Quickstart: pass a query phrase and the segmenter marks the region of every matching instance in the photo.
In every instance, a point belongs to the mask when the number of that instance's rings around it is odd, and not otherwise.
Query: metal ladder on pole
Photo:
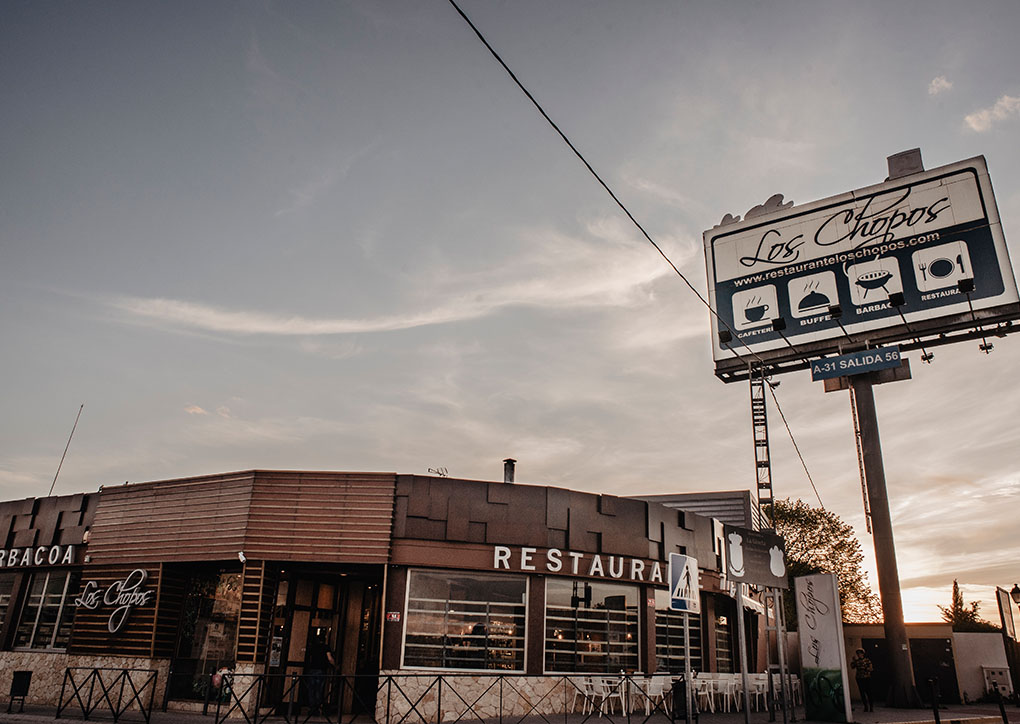
[[[756,482],[759,512],[764,522],[769,519],[763,509],[773,504],[773,495],[769,449],[766,399],[765,392],[766,381],[764,367],[752,370],[749,376],[751,412],[755,454]]]

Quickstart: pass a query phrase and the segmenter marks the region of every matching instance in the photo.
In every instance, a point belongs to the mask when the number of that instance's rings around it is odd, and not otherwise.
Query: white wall
[[[955,661],[961,696],[966,692],[971,701],[978,699],[986,691],[982,667],[1000,667],[1007,670],[1005,682],[1011,689],[1008,673],[1008,665],[1001,633],[964,633],[954,632],[952,635]]]

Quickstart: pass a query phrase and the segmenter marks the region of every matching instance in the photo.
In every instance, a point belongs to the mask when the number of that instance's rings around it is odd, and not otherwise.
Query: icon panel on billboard
[[[779,317],[777,291],[775,285],[765,285],[744,290],[734,293],[732,297],[734,324],[737,331],[770,325],[773,319]]]
[[[798,278],[789,282],[788,289],[792,316],[796,318],[804,318],[828,313],[828,308],[832,305],[838,303],[837,281],[834,273],[830,271],[820,273]]]
[[[891,294],[904,291],[898,260],[891,256],[885,256],[846,266],[846,274],[848,278],[851,301],[857,307],[886,302]]]
[[[957,286],[959,280],[975,278],[967,246],[963,240],[918,250],[911,257],[918,290],[923,292]]]

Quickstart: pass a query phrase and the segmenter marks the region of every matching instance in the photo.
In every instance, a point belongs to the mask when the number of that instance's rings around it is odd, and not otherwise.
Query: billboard
[[[799,206],[772,206],[747,219],[724,224],[704,232],[710,303],[720,317],[713,319],[713,354],[717,375],[724,379],[745,375],[749,360],[764,361],[776,371],[804,368],[808,358],[838,353],[850,342],[876,344],[936,337],[941,333],[1020,318],[1020,303],[984,157],[977,157]]]

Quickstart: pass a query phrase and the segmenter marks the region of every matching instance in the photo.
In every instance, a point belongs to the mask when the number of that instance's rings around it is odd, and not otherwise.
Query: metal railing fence
[[[289,724],[305,724],[310,721],[332,724],[458,724],[465,721],[489,724],[520,724],[525,721],[549,724],[584,724],[593,717],[608,724],[645,724],[653,719],[671,720],[670,686],[665,683],[656,689],[649,686],[650,678],[642,676],[526,675],[452,674],[402,674],[376,676],[235,674],[223,677],[221,686],[210,700],[215,702],[216,724],[232,719],[258,724],[280,718]],[[319,711],[313,707],[317,700],[323,701]]]
[[[81,713],[81,719],[88,720],[97,710],[109,710],[115,723],[135,707],[146,723],[150,723],[157,682],[157,671],[149,669],[132,669],[69,667],[65,670],[56,717],[60,718],[73,704]]]

